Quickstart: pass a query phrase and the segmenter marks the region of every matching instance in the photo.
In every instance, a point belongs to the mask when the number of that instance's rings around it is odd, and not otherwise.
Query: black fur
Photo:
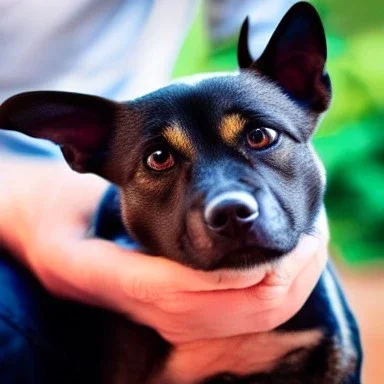
[[[54,92],[37,92],[18,95],[5,102],[0,108],[0,126],[54,141],[60,145],[67,161],[76,171],[97,173],[116,184],[105,197],[95,221],[95,235],[115,241],[124,246],[139,248],[155,255],[163,255],[197,269],[241,268],[273,262],[294,248],[303,233],[313,234],[315,224],[322,208],[324,185],[320,168],[309,143],[320,116],[328,107],[331,96],[330,80],[325,70],[326,50],[324,31],[316,11],[308,3],[297,3],[283,18],[259,60],[253,60],[248,48],[248,20],[244,24],[240,37],[238,57],[241,70],[239,74],[210,77],[195,84],[174,84],[129,102],[117,103],[93,96]],[[246,377],[234,377],[231,372],[219,372],[215,378],[206,377],[206,383],[283,383],[358,384],[360,380],[361,349],[356,325],[329,265],[312,294],[300,312],[277,330],[282,333],[311,329],[322,330],[322,340],[317,346],[291,351],[272,372],[252,373]],[[106,318],[110,332],[112,344],[106,357],[109,366],[106,383],[144,383],[160,370],[172,348],[152,330],[112,315]],[[247,229],[235,238],[217,234],[205,223],[204,212],[208,204],[223,192],[246,192],[258,203],[258,216]],[[256,150],[250,146],[247,134],[255,128],[267,128],[276,131],[278,139],[267,148]],[[166,171],[154,171],[147,166],[148,157],[157,150],[170,151],[176,164]],[[176,130],[190,150],[185,151],[169,141],[165,133],[170,127]],[[231,127],[223,128],[226,119],[232,119],[238,134],[231,134]],[[225,130],[230,131],[230,138],[225,136]]]

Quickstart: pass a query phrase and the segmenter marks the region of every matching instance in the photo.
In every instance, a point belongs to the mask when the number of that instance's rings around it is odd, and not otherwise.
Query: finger
[[[275,287],[280,286],[288,286],[307,262],[315,253],[319,245],[318,239],[312,236],[304,236],[297,248],[278,263],[259,266],[245,270],[223,270],[208,272],[194,270],[172,261],[159,257],[148,256],[134,252],[128,252],[119,248],[115,247],[116,255],[120,253],[121,259],[120,267],[126,270],[121,278],[125,281],[127,293],[131,289],[132,297],[144,300],[155,298],[170,293],[220,291],[249,288],[254,286],[263,281],[265,286]],[[144,287],[153,292],[153,297],[147,296]],[[138,284],[142,286],[143,290],[138,289]]]
[[[316,237],[310,235],[306,235],[302,236],[297,246],[292,251],[276,262],[272,264],[269,272],[263,280],[263,289],[260,288],[257,293],[260,298],[263,297],[267,299],[273,297],[273,287],[280,287],[289,286],[308,263],[317,253],[321,246],[321,241]]]
[[[304,268],[293,282],[289,289],[285,298],[280,308],[275,308],[268,314],[269,322],[273,328],[283,323],[293,316],[302,308],[318,282],[328,260],[328,249],[324,246],[319,249],[308,265]]]
[[[163,330],[163,336],[175,342],[184,342],[204,338],[224,337],[246,333],[267,331],[275,328],[289,319],[302,307],[318,281],[327,260],[327,250],[323,247],[316,252],[303,267],[298,276],[290,286],[276,287],[265,287],[262,283],[257,286],[243,290],[186,294],[182,301],[181,310],[189,316],[190,329],[195,331],[177,334],[177,317],[172,319],[168,333]],[[267,299],[264,292],[260,295],[259,290],[271,289],[275,291]],[[167,319],[156,313],[157,319],[166,325]],[[149,318],[144,320],[155,323],[156,319]],[[152,313],[148,312],[149,317]]]
[[[50,291],[58,296],[85,301],[90,304],[102,305],[117,310],[126,309],[126,303],[129,299],[146,302],[156,300],[164,294],[182,290],[213,289],[217,282],[216,278],[189,269],[169,260],[147,256],[125,250],[108,241],[97,239],[81,239],[66,236],[61,232],[42,242],[37,242],[44,247],[33,250],[45,256],[49,263],[45,263],[45,269],[36,268],[36,272]],[[51,252],[55,249],[55,259],[52,261]]]
[[[237,289],[242,289],[252,287],[263,281],[266,293],[280,287],[289,286],[309,260],[315,255],[322,243],[321,239],[306,234],[300,240],[295,249],[277,262],[242,270],[221,270],[208,272],[193,270],[175,262],[159,257],[146,256],[135,252],[125,252],[126,261],[130,267],[128,271],[136,275],[131,278],[126,274],[127,288],[128,290],[130,281],[135,285],[135,277],[140,276],[140,284],[157,289],[159,293],[164,294],[168,293],[197,292]],[[261,288],[257,294],[262,295]],[[137,292],[134,286],[131,287]]]
[[[101,288],[106,300],[125,300],[129,298],[141,301],[160,301],[169,308],[185,305],[183,292],[202,293],[211,291],[240,289],[254,287],[264,279],[264,284],[250,290],[255,295],[263,296],[270,299],[264,301],[272,305],[274,295],[277,299],[295,277],[306,258],[310,257],[316,247],[316,238],[307,237],[302,240],[298,248],[291,258],[287,257],[277,266],[273,269],[269,266],[254,269],[244,272],[222,271],[218,273],[210,273],[192,270],[174,262],[160,258],[156,258],[124,250],[112,243],[97,239],[76,241],[63,238],[57,239],[54,243],[63,245],[63,251],[56,256],[56,263],[53,268],[60,270],[61,284],[53,287],[58,294],[70,297],[74,295],[74,290],[83,295],[87,293],[97,297]],[[66,277],[68,281],[68,286],[64,285]],[[212,294],[214,300],[221,299]],[[103,289],[108,283],[108,290]]]
[[[192,291],[172,291],[168,292],[164,290],[158,300],[158,305],[171,312],[180,308],[180,312],[190,310],[194,308],[198,311],[208,303],[211,307],[216,306],[212,311],[220,311],[228,309],[229,307],[237,311],[241,310],[243,312],[244,308],[249,308],[249,310],[254,310],[256,305],[258,312],[277,306],[292,283],[306,266],[314,259],[319,248],[319,240],[311,236],[306,236],[301,240],[299,245],[292,253],[288,255],[280,262],[273,265],[266,266],[262,269],[264,275],[263,279],[259,280],[254,284],[247,287],[210,290],[206,290],[196,289]]]
[[[244,289],[228,289],[215,292],[210,289],[203,291],[174,292],[174,287],[164,284],[167,276],[175,280],[184,288],[185,282],[175,271],[174,267],[186,273],[195,272],[167,260],[137,254],[123,250],[109,242],[101,240],[83,240],[70,247],[63,247],[57,254],[54,270],[61,270],[60,275],[54,278],[55,290],[58,295],[80,300],[121,312],[134,313],[137,320],[153,327],[163,333],[164,337],[172,331],[171,337],[182,343],[187,339],[194,340],[198,338],[221,337],[254,331],[262,331],[279,323],[293,315],[292,310],[300,307],[315,284],[325,261],[324,252],[310,257],[309,268],[305,265],[295,282],[292,298],[290,292],[290,286],[285,278],[283,284],[273,283],[254,285]],[[192,273],[190,278],[199,287],[201,282],[208,288],[212,287],[205,279]],[[182,332],[185,324],[194,327],[195,331]],[[152,263],[147,267],[145,263],[146,259]],[[191,318],[186,322],[185,314]],[[304,241],[301,246],[309,244]],[[161,307],[161,301],[166,304]]]

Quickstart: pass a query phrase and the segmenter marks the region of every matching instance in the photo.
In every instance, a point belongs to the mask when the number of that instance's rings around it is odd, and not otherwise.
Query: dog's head
[[[77,172],[93,172],[117,184],[121,188],[122,216],[127,229],[133,237],[150,251],[198,268],[206,269],[247,266],[272,260],[288,252],[296,245],[301,234],[310,231],[321,205],[324,186],[321,170],[309,142],[322,112],[327,109],[330,99],[330,81],[325,71],[326,45],[323,28],[317,12],[307,3],[298,3],[289,10],[277,28],[260,58],[254,61],[248,50],[248,19],[242,26],[238,48],[239,73],[212,75],[191,82],[178,82],[129,102],[119,103],[94,96],[59,92],[36,92],[19,94],[7,100],[0,108],[0,127],[19,131],[31,136],[48,139],[60,145],[66,161]]]

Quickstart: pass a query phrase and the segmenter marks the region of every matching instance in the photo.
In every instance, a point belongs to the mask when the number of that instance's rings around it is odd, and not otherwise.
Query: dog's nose
[[[258,206],[257,202],[253,196],[246,192],[225,192],[213,198],[206,206],[204,214],[205,219],[210,229],[216,233],[226,236],[232,237],[248,231],[259,214]]]

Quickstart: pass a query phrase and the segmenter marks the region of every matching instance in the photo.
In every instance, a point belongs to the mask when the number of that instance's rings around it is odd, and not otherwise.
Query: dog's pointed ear
[[[247,16],[241,27],[238,43],[237,52],[238,66],[239,64],[240,69],[244,69],[248,68],[253,64],[254,60],[250,52],[249,47],[249,17]]]
[[[49,91],[38,91],[19,94],[8,99],[0,107],[0,129],[14,130],[36,138],[47,139],[59,145],[67,162],[75,171],[83,173],[88,172],[99,173],[104,159],[104,153],[106,149],[106,144],[114,128],[114,120],[119,104],[96,96],[73,93]]]
[[[238,50],[242,52],[239,56],[240,67],[254,70],[267,76],[279,84],[290,97],[317,112],[322,112],[328,107],[331,96],[331,87],[329,77],[325,70],[325,65],[327,54],[326,40],[323,26],[320,18],[314,7],[306,2],[298,2],[285,15],[274,32],[266,48],[258,60],[254,61],[249,65],[248,55],[250,58],[248,47],[248,26],[244,24],[240,38]]]

